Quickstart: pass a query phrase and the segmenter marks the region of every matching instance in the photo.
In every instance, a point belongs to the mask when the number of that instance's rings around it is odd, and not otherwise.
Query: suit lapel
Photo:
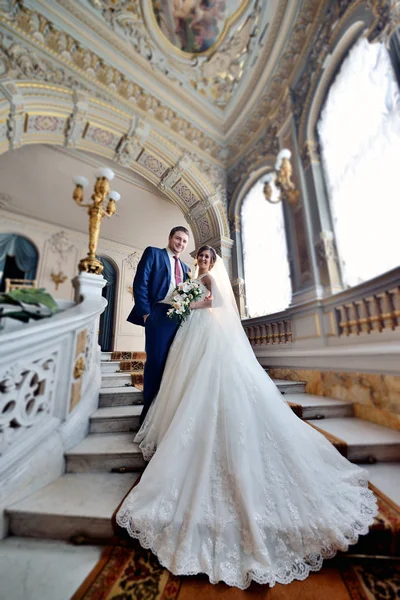
[[[171,266],[170,259],[168,253],[166,249],[164,249],[162,250],[164,259],[166,264],[168,275],[168,286],[169,288],[169,283],[171,280]]]

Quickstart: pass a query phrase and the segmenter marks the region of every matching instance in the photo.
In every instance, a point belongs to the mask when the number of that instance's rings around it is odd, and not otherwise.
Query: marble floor
[[[13,537],[0,541],[0,600],[69,600],[98,561],[103,548],[95,546],[75,546],[62,542]]]

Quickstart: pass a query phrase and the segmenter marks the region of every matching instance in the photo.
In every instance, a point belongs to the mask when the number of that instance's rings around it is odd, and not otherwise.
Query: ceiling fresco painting
[[[248,0],[152,0],[153,9],[158,25],[165,36],[173,46],[184,52],[192,54],[202,54],[213,50],[221,42],[230,26],[242,13],[248,4]]]

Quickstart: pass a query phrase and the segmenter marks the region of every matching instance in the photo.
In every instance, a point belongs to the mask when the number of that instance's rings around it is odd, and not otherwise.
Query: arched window
[[[243,253],[245,278],[247,314],[252,317],[274,313],[288,308],[291,298],[291,288],[283,211],[281,203],[272,204],[266,200],[263,191],[262,177],[248,192],[243,202],[241,212]]]
[[[400,101],[399,90],[388,52],[383,44],[370,44],[363,37],[351,49],[329,91],[318,125],[321,148],[336,239],[344,282],[348,286],[356,285],[400,265],[399,223],[400,219],[400,203],[398,197],[398,181],[400,149]]]
[[[17,234],[9,233],[0,233],[0,291],[5,291],[5,279],[18,279],[33,280],[36,278],[36,274],[38,259],[38,251],[31,241],[24,237]]]

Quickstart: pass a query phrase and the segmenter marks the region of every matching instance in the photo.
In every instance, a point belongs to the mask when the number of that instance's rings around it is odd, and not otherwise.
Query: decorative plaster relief
[[[137,267],[141,257],[138,252],[134,252],[130,254],[129,254],[127,258],[126,258],[124,262],[125,262],[129,270],[133,271],[133,274],[137,273],[136,272]]]
[[[145,150],[140,156],[137,162],[142,165],[158,177],[162,177],[162,175],[166,172],[167,168],[161,161]]]
[[[39,132],[45,134],[47,133],[52,134],[57,134],[55,133],[63,134],[65,127],[66,119],[56,117],[48,115],[38,115],[36,116],[29,116],[28,121],[25,127],[25,132],[29,134]]]
[[[36,51],[17,41],[10,35],[0,34],[0,79],[34,79],[67,86],[68,88],[89,91],[94,95],[110,101],[110,97],[117,95],[149,114],[157,120],[163,121],[163,105],[159,100],[132,81],[128,80],[124,74],[113,67],[105,64],[103,59],[84,47],[73,37],[58,30],[56,26],[44,16],[25,7],[18,2],[10,12],[0,4],[0,17],[6,13],[8,24],[14,25],[23,31],[26,40],[40,41],[52,54],[45,58]],[[172,112],[168,121],[170,127],[195,145],[216,156],[220,148],[214,140],[168,107]],[[16,124],[11,122],[10,127],[15,128]],[[76,69],[79,69],[79,77],[76,76]],[[56,63],[54,55],[59,59]],[[94,80],[98,85],[93,85]]]
[[[173,191],[177,193],[177,194],[185,203],[189,208],[194,205],[197,201],[197,199],[190,189],[184,184],[182,180],[173,187]]]

